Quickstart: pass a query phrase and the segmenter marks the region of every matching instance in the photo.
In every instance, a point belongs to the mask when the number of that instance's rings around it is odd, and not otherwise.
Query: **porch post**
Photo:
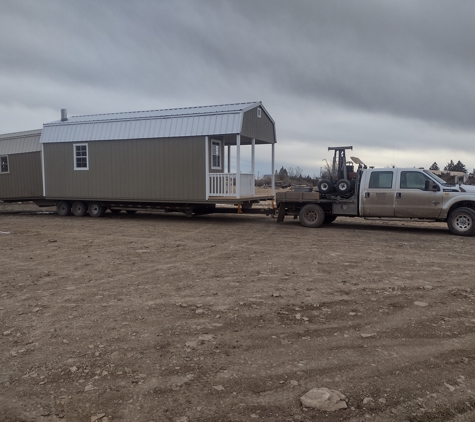
[[[206,200],[210,199],[209,198],[210,189],[209,170],[209,137],[205,135],[205,174],[206,180],[205,184],[206,188]]]
[[[231,173],[231,146],[230,143],[227,147],[227,155],[228,163],[227,161],[228,167],[228,173]]]
[[[252,165],[251,171],[252,175],[252,194],[254,197],[255,191],[255,138],[253,138],[252,141],[251,145],[252,145],[251,159]]]
[[[272,195],[275,195],[275,143],[272,143],[272,182]]]
[[[236,198],[240,198],[240,181],[241,183],[240,172],[240,134],[238,134],[236,138],[236,144],[237,148],[236,155]]]

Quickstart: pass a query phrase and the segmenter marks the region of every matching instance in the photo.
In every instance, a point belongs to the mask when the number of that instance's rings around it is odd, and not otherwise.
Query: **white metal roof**
[[[37,130],[34,130],[4,134],[0,135],[0,155],[16,154],[23,153],[41,151],[41,145],[39,141],[42,130],[40,129]]]
[[[255,107],[262,107],[262,102],[248,102],[244,103],[146,111],[77,116],[72,117],[65,121],[55,121],[44,125],[40,143],[47,143],[108,140],[201,136],[236,134],[241,132],[243,113]]]

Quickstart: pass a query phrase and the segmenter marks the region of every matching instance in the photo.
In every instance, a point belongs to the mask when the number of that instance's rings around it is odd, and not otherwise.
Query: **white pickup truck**
[[[414,219],[426,221],[445,221],[453,235],[470,236],[475,232],[475,186],[465,185],[450,185],[428,170],[412,168],[365,168],[360,165],[355,178],[351,181],[352,189],[346,194],[314,192],[278,192],[276,196],[278,211],[278,222],[282,222],[287,215],[299,216],[301,224],[307,227],[318,227],[326,223],[330,223],[340,216],[387,219]]]

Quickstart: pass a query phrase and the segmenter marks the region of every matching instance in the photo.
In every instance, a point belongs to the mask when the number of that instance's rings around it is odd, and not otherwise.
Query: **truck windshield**
[[[445,186],[452,186],[446,182],[442,179],[430,171],[428,170],[424,170],[424,174],[425,173],[430,177],[439,183],[440,185]]]

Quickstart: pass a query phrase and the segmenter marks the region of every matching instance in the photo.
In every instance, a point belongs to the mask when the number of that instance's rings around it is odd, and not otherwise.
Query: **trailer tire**
[[[100,217],[104,214],[105,210],[105,207],[99,202],[90,202],[88,208],[88,212],[91,217]]]
[[[322,179],[324,180],[320,180],[317,185],[319,192],[325,194],[332,192],[334,187],[332,182],[330,180]]]
[[[448,227],[452,234],[460,236],[471,236],[475,231],[475,211],[470,208],[466,207],[457,208],[450,213],[448,217],[447,222]]]
[[[325,215],[324,221],[323,224],[330,224],[336,220],[337,218],[337,216],[333,215]]]
[[[345,179],[338,180],[335,186],[337,192],[341,194],[345,194],[350,192],[351,188],[351,184],[349,180]]]
[[[71,210],[74,216],[81,217],[85,215],[87,211],[87,208],[85,203],[81,201],[76,201],[72,203]]]
[[[299,215],[300,223],[305,227],[316,228],[320,226],[324,223],[325,217],[324,211],[319,205],[315,204],[307,204],[300,210]]]
[[[57,214],[60,216],[66,216],[70,215],[71,211],[71,204],[67,201],[59,201],[56,205]]]

